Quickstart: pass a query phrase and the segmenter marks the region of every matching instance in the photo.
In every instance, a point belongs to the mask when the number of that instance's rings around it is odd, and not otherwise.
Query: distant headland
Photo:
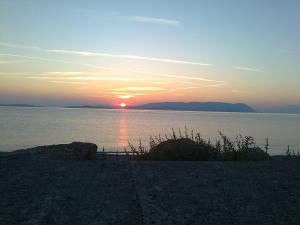
[[[161,110],[169,110],[190,111],[205,111],[224,112],[255,112],[255,110],[251,107],[246,104],[242,103],[238,103],[234,104],[232,103],[218,102],[160,102],[156,103],[151,103],[135,106],[131,108],[138,109]]]
[[[216,102],[155,102],[151,103],[137,105],[127,105],[126,109],[156,110],[164,110],[187,111],[200,111],[223,112],[243,112],[252,113],[256,112],[261,113],[273,113],[296,114],[300,114],[300,105],[291,105],[272,107],[264,106],[256,107],[250,106],[244,103],[238,103]],[[65,108],[75,108],[98,109],[119,109],[122,107],[111,105],[82,105],[62,106]],[[46,107],[46,105],[39,105],[16,103],[18,104],[4,103],[0,103],[0,106],[7,107]]]
[[[15,107],[44,107],[42,106],[28,104],[0,104],[0,106]]]
[[[141,104],[143,105],[128,106],[125,108],[130,109],[155,110],[165,110],[188,111],[203,111],[224,112],[256,112],[253,108],[248,105],[243,103],[239,103],[233,104],[234,103],[216,102],[154,102],[156,103]],[[84,105],[82,106],[69,106],[66,108],[83,108],[104,109],[111,109],[118,108],[118,107],[99,105]]]

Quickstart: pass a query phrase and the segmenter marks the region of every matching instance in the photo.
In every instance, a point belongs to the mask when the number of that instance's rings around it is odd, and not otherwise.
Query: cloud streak
[[[78,82],[66,81],[56,80],[47,81],[50,83],[61,84],[74,85],[78,85],[87,84],[83,82]]]
[[[259,73],[264,72],[262,70],[254,68],[246,67],[242,66],[238,66],[234,68],[237,70],[244,71],[253,72],[257,72]]]
[[[138,87],[132,86],[134,87],[118,88],[109,89],[107,90],[116,92],[129,91],[160,91],[165,90],[164,88],[154,87],[151,86],[147,87]]]
[[[146,23],[150,23],[163,25],[174,26],[180,26],[181,22],[177,20],[162,18],[149,17],[141,16],[129,16],[124,18],[127,20],[137,22]]]
[[[13,44],[2,42],[0,42],[0,46],[8,47],[12,48],[31,49],[29,50],[41,51],[50,53],[65,54],[82,56],[89,57],[101,57],[118,58],[122,59],[141,60],[159,62],[165,63],[182,64],[192,65],[199,66],[213,66],[212,64],[187,60],[183,60],[168,58],[153,57],[124,54],[114,54],[98,52],[84,51],[71,50],[61,49],[45,49],[40,47],[23,45]],[[20,57],[32,59],[37,59],[50,61],[54,61],[55,60],[36,57],[29,57],[19,55],[9,54],[3,54],[1,55]],[[70,62],[62,61],[61,62],[68,63]]]
[[[71,77],[66,79],[74,80],[78,80],[95,81],[145,81],[154,80],[152,79],[140,79],[136,78],[122,77]]]
[[[46,51],[54,53],[67,54],[76,55],[90,57],[101,57],[120,58],[125,59],[140,60],[153,61],[166,63],[181,64],[185,64],[201,66],[212,66],[212,64],[199,62],[189,61],[185,60],[181,60],[166,58],[151,57],[141,56],[132,55],[120,54],[113,54],[103,53],[84,51],[65,50],[63,49],[51,49],[53,50],[48,50]]]
[[[287,54],[292,54],[297,53],[295,51],[284,49],[283,49],[278,50],[282,53]]]
[[[20,48],[24,49],[37,50],[42,50],[40,47],[32,46],[23,45],[15,44],[8,43],[4,42],[0,42],[0,46],[8,47],[13,48]]]
[[[6,64],[21,63],[26,63],[30,61],[28,60],[0,60],[0,64]]]
[[[65,80],[84,81],[122,81],[126,82],[133,81],[139,82],[150,81],[154,80],[151,78],[141,79],[137,78],[121,77],[92,77],[88,76],[74,77],[60,77],[44,76],[40,76],[36,75],[34,76],[30,76],[26,78],[33,79],[39,79],[43,80],[46,79]]]
[[[11,57],[21,58],[33,60],[47,61],[52,62],[56,62],[69,64],[73,64],[73,62],[69,61],[60,60],[54,59],[45,58],[41,57],[28,56],[15,54],[5,53],[0,53],[0,56]]]
[[[158,73],[142,71],[132,71],[134,72],[142,74],[155,75],[167,77],[174,78],[193,80],[200,81],[208,82],[212,82],[220,84],[224,84],[226,83],[225,81],[209,79],[200,77],[190,76],[178,75],[162,73]]]
[[[120,99],[129,99],[133,98],[137,96],[142,96],[146,94],[135,93],[133,94],[120,95],[116,96]]]

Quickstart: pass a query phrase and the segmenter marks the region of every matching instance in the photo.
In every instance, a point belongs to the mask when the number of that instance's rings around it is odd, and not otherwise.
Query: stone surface
[[[82,161],[66,160],[0,160],[0,225],[35,225],[33,224],[54,225],[70,224],[75,225],[174,225],[251,225],[255,224],[266,225],[272,224],[281,225],[300,225],[300,164],[298,160],[276,160],[252,162],[224,162],[136,161],[127,161],[125,157],[107,157],[107,160]]]
[[[149,153],[144,156],[145,159],[156,160],[188,160],[186,161],[202,160],[206,161],[211,160],[224,160],[231,161],[229,160],[246,161],[250,161],[269,160],[270,158],[269,154],[267,153],[259,147],[249,148],[246,150],[238,150],[235,152],[223,153],[219,158],[215,154],[215,150],[213,146],[202,144],[197,144],[197,142],[187,138],[181,138],[177,139],[170,139],[162,142],[150,149]]]
[[[0,224],[3,225],[143,225],[141,209],[132,180],[130,170],[128,163],[123,161],[89,160],[0,160]]]
[[[133,172],[136,182],[136,187],[143,211],[145,224],[150,225],[163,225],[167,224],[178,225],[239,225],[268,224],[284,225],[291,224],[296,225],[300,224],[300,162],[296,160],[275,161],[271,160],[269,161],[245,162],[188,162],[166,161],[162,162],[136,161],[132,162],[134,168]]]
[[[67,144],[51,145],[45,146],[41,146],[33,148],[18,150],[8,153],[3,153],[0,155],[0,159],[40,159],[63,160],[91,160],[96,159],[97,145],[92,143],[74,142],[73,143]]]
[[[147,157],[145,158],[149,157],[149,159],[166,160],[201,160],[201,157],[195,158],[196,154],[197,156],[198,148],[196,142],[187,138],[180,138],[182,139],[178,139],[174,140],[172,139],[164,141],[160,143],[156,146],[150,149],[149,154],[145,156]]]
[[[259,147],[254,147],[256,148],[250,148],[248,152],[248,156],[246,156],[250,159],[249,160],[259,161],[257,160],[266,160],[270,159],[270,158],[269,154],[264,151],[264,150]]]

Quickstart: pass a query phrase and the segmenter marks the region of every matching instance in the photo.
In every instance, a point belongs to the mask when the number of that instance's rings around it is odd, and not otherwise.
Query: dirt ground
[[[42,225],[46,224],[53,225],[97,225],[126,225],[199,225],[203,224],[212,225],[274,224],[279,225],[293,225],[300,224],[300,161],[292,161],[242,162],[164,162],[130,161],[123,159],[114,159],[108,158],[107,160],[85,161],[25,160],[0,160],[0,225]]]

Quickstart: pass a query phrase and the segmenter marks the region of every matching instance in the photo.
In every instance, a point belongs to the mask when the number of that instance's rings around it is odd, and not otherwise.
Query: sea
[[[100,151],[104,148],[105,151],[124,151],[124,147],[127,147],[129,142],[134,145],[138,145],[140,140],[145,147],[149,147],[149,140],[150,136],[170,136],[172,129],[179,135],[179,130],[184,136],[187,128],[189,135],[193,129],[194,134],[199,133],[204,138],[214,142],[220,138],[219,131],[233,139],[238,135],[251,136],[255,138],[256,145],[264,148],[267,138],[268,140],[270,149],[269,151],[271,155],[284,154],[289,146],[291,151],[300,152],[300,114],[243,113],[178,111],[173,111],[114,109],[82,109],[51,107],[0,107],[0,151],[10,151],[43,145],[69,143],[74,141],[91,142],[97,144]]]

